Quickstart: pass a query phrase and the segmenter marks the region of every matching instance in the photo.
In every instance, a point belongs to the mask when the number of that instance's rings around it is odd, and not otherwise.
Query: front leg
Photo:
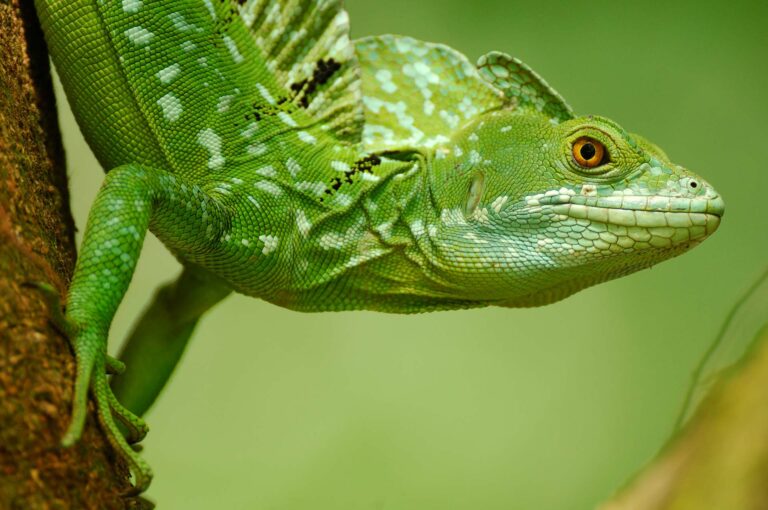
[[[181,178],[168,172],[136,165],[123,165],[108,173],[91,209],[74,276],[69,291],[65,326],[76,355],[77,371],[72,409],[72,421],[62,440],[64,446],[72,445],[81,435],[85,420],[87,397],[89,386],[96,400],[99,420],[111,444],[128,462],[135,477],[136,492],[144,491],[151,480],[151,472],[148,465],[134,451],[120,432],[114,418],[125,424],[134,440],[140,440],[147,431],[143,421],[118,403],[108,384],[107,373],[121,368],[107,356],[106,349],[109,328],[117,308],[131,280],[146,232],[150,226],[163,241],[179,254],[193,256],[211,252],[230,222],[222,206],[194,184],[184,182]]]

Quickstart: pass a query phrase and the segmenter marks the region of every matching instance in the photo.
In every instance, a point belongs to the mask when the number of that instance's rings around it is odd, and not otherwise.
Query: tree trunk
[[[120,496],[131,486],[127,466],[115,456],[97,424],[95,409],[91,408],[83,439],[72,448],[64,449],[58,445],[68,423],[74,376],[74,358],[66,339],[52,327],[49,321],[50,314],[40,291],[27,285],[31,282],[46,282],[65,295],[75,262],[74,227],[70,212],[64,160],[46,49],[31,0],[0,0],[0,509],[114,509],[137,508],[148,505],[142,499]]]

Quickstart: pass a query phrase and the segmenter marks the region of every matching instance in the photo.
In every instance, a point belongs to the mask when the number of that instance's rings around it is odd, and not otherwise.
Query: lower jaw
[[[713,233],[720,225],[720,216],[704,213],[648,211],[639,211],[623,209],[614,209],[590,206],[574,206],[569,203],[552,207],[560,223],[570,223],[575,226],[580,226],[594,233],[587,240],[597,241],[602,239],[603,243],[616,244],[622,248],[667,248],[684,245],[693,242],[700,242]],[[582,245],[588,247],[588,243],[583,241]]]
[[[582,254],[589,255],[602,254],[608,256],[614,254],[628,253],[649,249],[679,249],[684,251],[700,243],[716,230],[719,224],[719,217],[712,215],[706,215],[710,217],[703,225],[693,225],[689,227],[624,225],[611,223],[605,223],[591,219],[560,216],[557,222],[558,228],[555,234],[546,237],[538,241],[541,251],[565,253],[571,255]]]

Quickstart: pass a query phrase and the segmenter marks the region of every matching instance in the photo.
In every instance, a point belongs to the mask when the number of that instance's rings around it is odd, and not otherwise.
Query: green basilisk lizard
[[[35,0],[52,58],[82,131],[107,174],[90,213],[62,324],[76,352],[77,374],[70,426],[62,444],[76,443],[83,428],[89,387],[96,401],[100,422],[114,448],[129,462],[139,493],[150,483],[151,470],[131,446],[147,433],[141,416],[165,383],[201,315],[233,290],[302,312],[361,309],[409,313],[493,305],[509,307],[537,306],[560,300],[586,287],[648,267],[698,245],[718,227],[724,207],[720,196],[704,179],[673,163],[656,145],[601,116],[578,116],[537,74],[520,61],[497,51],[483,56],[475,67],[450,47],[392,35],[349,41],[347,16],[337,0]],[[131,279],[147,229],[152,231],[186,267],[177,281],[163,288],[134,330],[119,361],[106,354],[108,327]],[[125,363],[132,369],[109,382],[108,372],[121,373]],[[129,430],[124,437],[115,419]]]

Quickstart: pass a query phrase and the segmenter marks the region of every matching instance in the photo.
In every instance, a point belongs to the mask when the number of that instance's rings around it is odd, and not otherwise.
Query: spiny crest
[[[239,8],[244,22],[251,29],[256,42],[276,80],[284,89],[285,94],[295,99],[305,110],[308,115],[328,128],[339,139],[355,142],[360,140],[363,122],[360,81],[357,61],[349,37],[349,22],[347,13],[342,9],[340,0],[298,0],[289,2],[277,0],[250,0]]]
[[[361,68],[366,121],[363,134],[364,147],[370,151],[375,151],[434,146],[448,141],[450,136],[468,121],[488,111],[500,108],[505,104],[504,96],[481,78],[476,69],[463,55],[443,45],[428,43],[401,36],[387,35],[356,40],[356,49]]]
[[[363,133],[363,142],[366,149],[373,151],[427,147],[447,142],[463,125],[489,111],[504,108],[531,107],[559,121],[573,118],[572,110],[557,92],[532,70],[519,60],[498,52],[492,52],[480,58],[477,67],[471,65],[464,55],[443,45],[419,41],[408,37],[387,35],[358,40],[355,45],[361,70],[366,121]]]
[[[573,110],[557,92],[547,84],[547,82],[528,66],[520,60],[503,53],[494,51],[480,57],[477,64],[481,76],[495,87],[503,92],[507,98],[515,100],[521,105],[532,107],[545,114],[560,121],[568,120],[574,118]]]

